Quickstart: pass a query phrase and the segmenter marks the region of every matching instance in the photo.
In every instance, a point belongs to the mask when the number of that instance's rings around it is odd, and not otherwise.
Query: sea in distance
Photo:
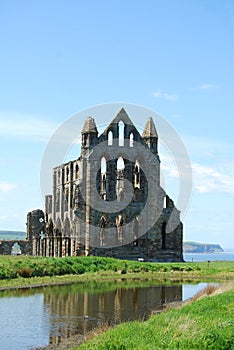
[[[212,261],[234,261],[234,248],[233,250],[220,252],[218,253],[184,253],[183,256],[185,261],[188,262],[193,262]]]

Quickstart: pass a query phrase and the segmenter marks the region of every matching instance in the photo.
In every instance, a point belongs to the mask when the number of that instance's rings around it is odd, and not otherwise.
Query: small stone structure
[[[1,240],[0,243],[0,254],[2,255],[6,255],[17,254],[17,251],[18,250],[18,254],[31,255],[32,255],[32,243],[26,240]],[[18,249],[16,250],[14,251],[15,246]]]
[[[94,118],[88,117],[82,130],[82,141],[81,154],[78,159],[58,166],[53,169],[53,193],[45,197],[45,212],[39,209],[28,213],[27,220],[27,241],[32,242],[32,254],[36,256],[64,256],[85,255],[108,256],[129,259],[142,259],[152,261],[183,261],[182,242],[183,226],[180,220],[180,213],[175,207],[173,202],[160,186],[160,161],[158,153],[158,137],[153,120],[150,117],[141,136],[124,109],[121,110],[99,137]],[[126,179],[132,186],[133,195],[131,200],[126,204],[128,185]],[[101,201],[104,209],[96,208],[92,201],[94,193],[98,194],[97,204]],[[137,144],[149,153],[142,155],[136,153]],[[154,161],[153,174],[146,175],[145,171]],[[116,210],[108,212],[107,208],[116,202]],[[156,212],[157,220],[151,224]],[[150,205],[148,203],[150,196],[152,199]],[[99,169],[95,173],[93,169]]]

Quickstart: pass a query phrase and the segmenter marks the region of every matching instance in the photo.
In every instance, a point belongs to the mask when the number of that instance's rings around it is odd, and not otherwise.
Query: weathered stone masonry
[[[0,254],[3,255],[11,255],[15,245],[17,245],[20,249],[20,253],[26,255],[32,255],[32,243],[26,240],[1,240],[0,243]]]
[[[32,254],[39,256],[59,256],[90,255],[111,256],[119,258],[134,259],[141,258],[154,261],[183,261],[182,246],[183,226],[180,220],[180,213],[175,207],[173,202],[166,194],[160,185],[160,161],[158,153],[158,137],[153,120],[150,117],[141,136],[123,108],[99,137],[94,118],[88,117],[82,130],[82,141],[81,154],[78,159],[58,166],[53,169],[53,184],[52,195],[47,195],[45,199],[45,213],[39,209],[28,213],[27,220],[27,240],[32,243]],[[97,191],[104,204],[124,201],[126,191],[124,179],[128,180],[132,185],[134,193],[132,201],[123,209],[117,212],[108,213],[94,209],[90,203],[92,191]],[[148,189],[148,182],[142,168],[146,166],[152,156],[154,157],[156,178],[152,187]],[[137,142],[151,151],[147,157],[129,160],[128,154],[132,153]],[[156,209],[160,214],[152,227],[142,235],[141,231]],[[149,192],[155,196],[154,203],[150,206],[148,211],[143,217],[142,213],[149,197]],[[169,220],[172,214],[177,225],[170,230]],[[107,145],[102,155],[97,149],[104,141]],[[97,174],[92,173],[93,163],[99,164]],[[117,149],[117,157],[113,159],[111,155],[112,149]],[[95,175],[97,180],[92,181]]]

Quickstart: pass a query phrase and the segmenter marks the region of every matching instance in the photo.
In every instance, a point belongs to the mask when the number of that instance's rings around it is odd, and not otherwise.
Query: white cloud
[[[193,177],[193,183],[194,189],[201,193],[227,193],[234,194],[234,162],[228,162],[228,165],[226,167],[224,164],[220,165],[211,165],[207,166],[197,162],[191,162]],[[176,183],[181,175],[181,169],[178,169],[176,165],[169,155],[162,153],[161,160],[161,164],[162,178],[166,180],[169,178],[174,181],[173,182],[176,187]]]
[[[194,177],[194,187],[201,193],[219,192],[228,193],[234,194],[234,164],[230,165],[229,172],[225,169],[217,169],[217,167],[207,166],[202,165],[197,163],[193,163],[192,165]]]
[[[219,86],[215,84],[206,83],[201,85],[200,84],[199,89],[204,90],[215,89],[219,88]]]
[[[164,99],[173,101],[178,100],[178,96],[174,94],[170,94],[163,92],[162,92],[158,89],[157,91],[153,93],[153,95],[154,97]]]
[[[11,137],[26,138],[32,140],[43,141],[47,141],[57,126],[56,124],[50,121],[34,116],[21,114],[13,112],[0,112],[0,121],[1,125],[0,132],[0,136]]]
[[[6,182],[0,182],[0,192],[5,193],[7,193],[11,191],[17,187],[15,186],[17,185]]]
[[[167,156],[163,155],[160,157],[161,163],[161,171],[163,172],[165,171],[167,175],[166,174],[166,178],[168,176],[174,178],[178,178],[179,176],[178,170],[174,163],[170,157],[171,156]]]

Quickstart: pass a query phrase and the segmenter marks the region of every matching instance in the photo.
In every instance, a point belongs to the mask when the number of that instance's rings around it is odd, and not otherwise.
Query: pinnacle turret
[[[150,116],[146,124],[146,125],[142,134],[142,137],[144,141],[148,146],[149,149],[155,154],[157,154],[158,145],[158,137],[155,125],[153,120]]]
[[[86,120],[85,122],[81,134],[82,132],[82,147],[83,149],[87,149],[93,146],[95,146],[96,142],[97,142],[98,132],[94,118],[93,118],[89,116]]]
[[[143,138],[155,137],[158,138],[158,137],[155,125],[153,120],[150,116],[146,124],[143,132],[142,135]]]
[[[84,125],[82,129],[82,134],[85,133],[97,133],[97,129],[96,124],[94,118],[93,118],[89,116],[85,121]]]

